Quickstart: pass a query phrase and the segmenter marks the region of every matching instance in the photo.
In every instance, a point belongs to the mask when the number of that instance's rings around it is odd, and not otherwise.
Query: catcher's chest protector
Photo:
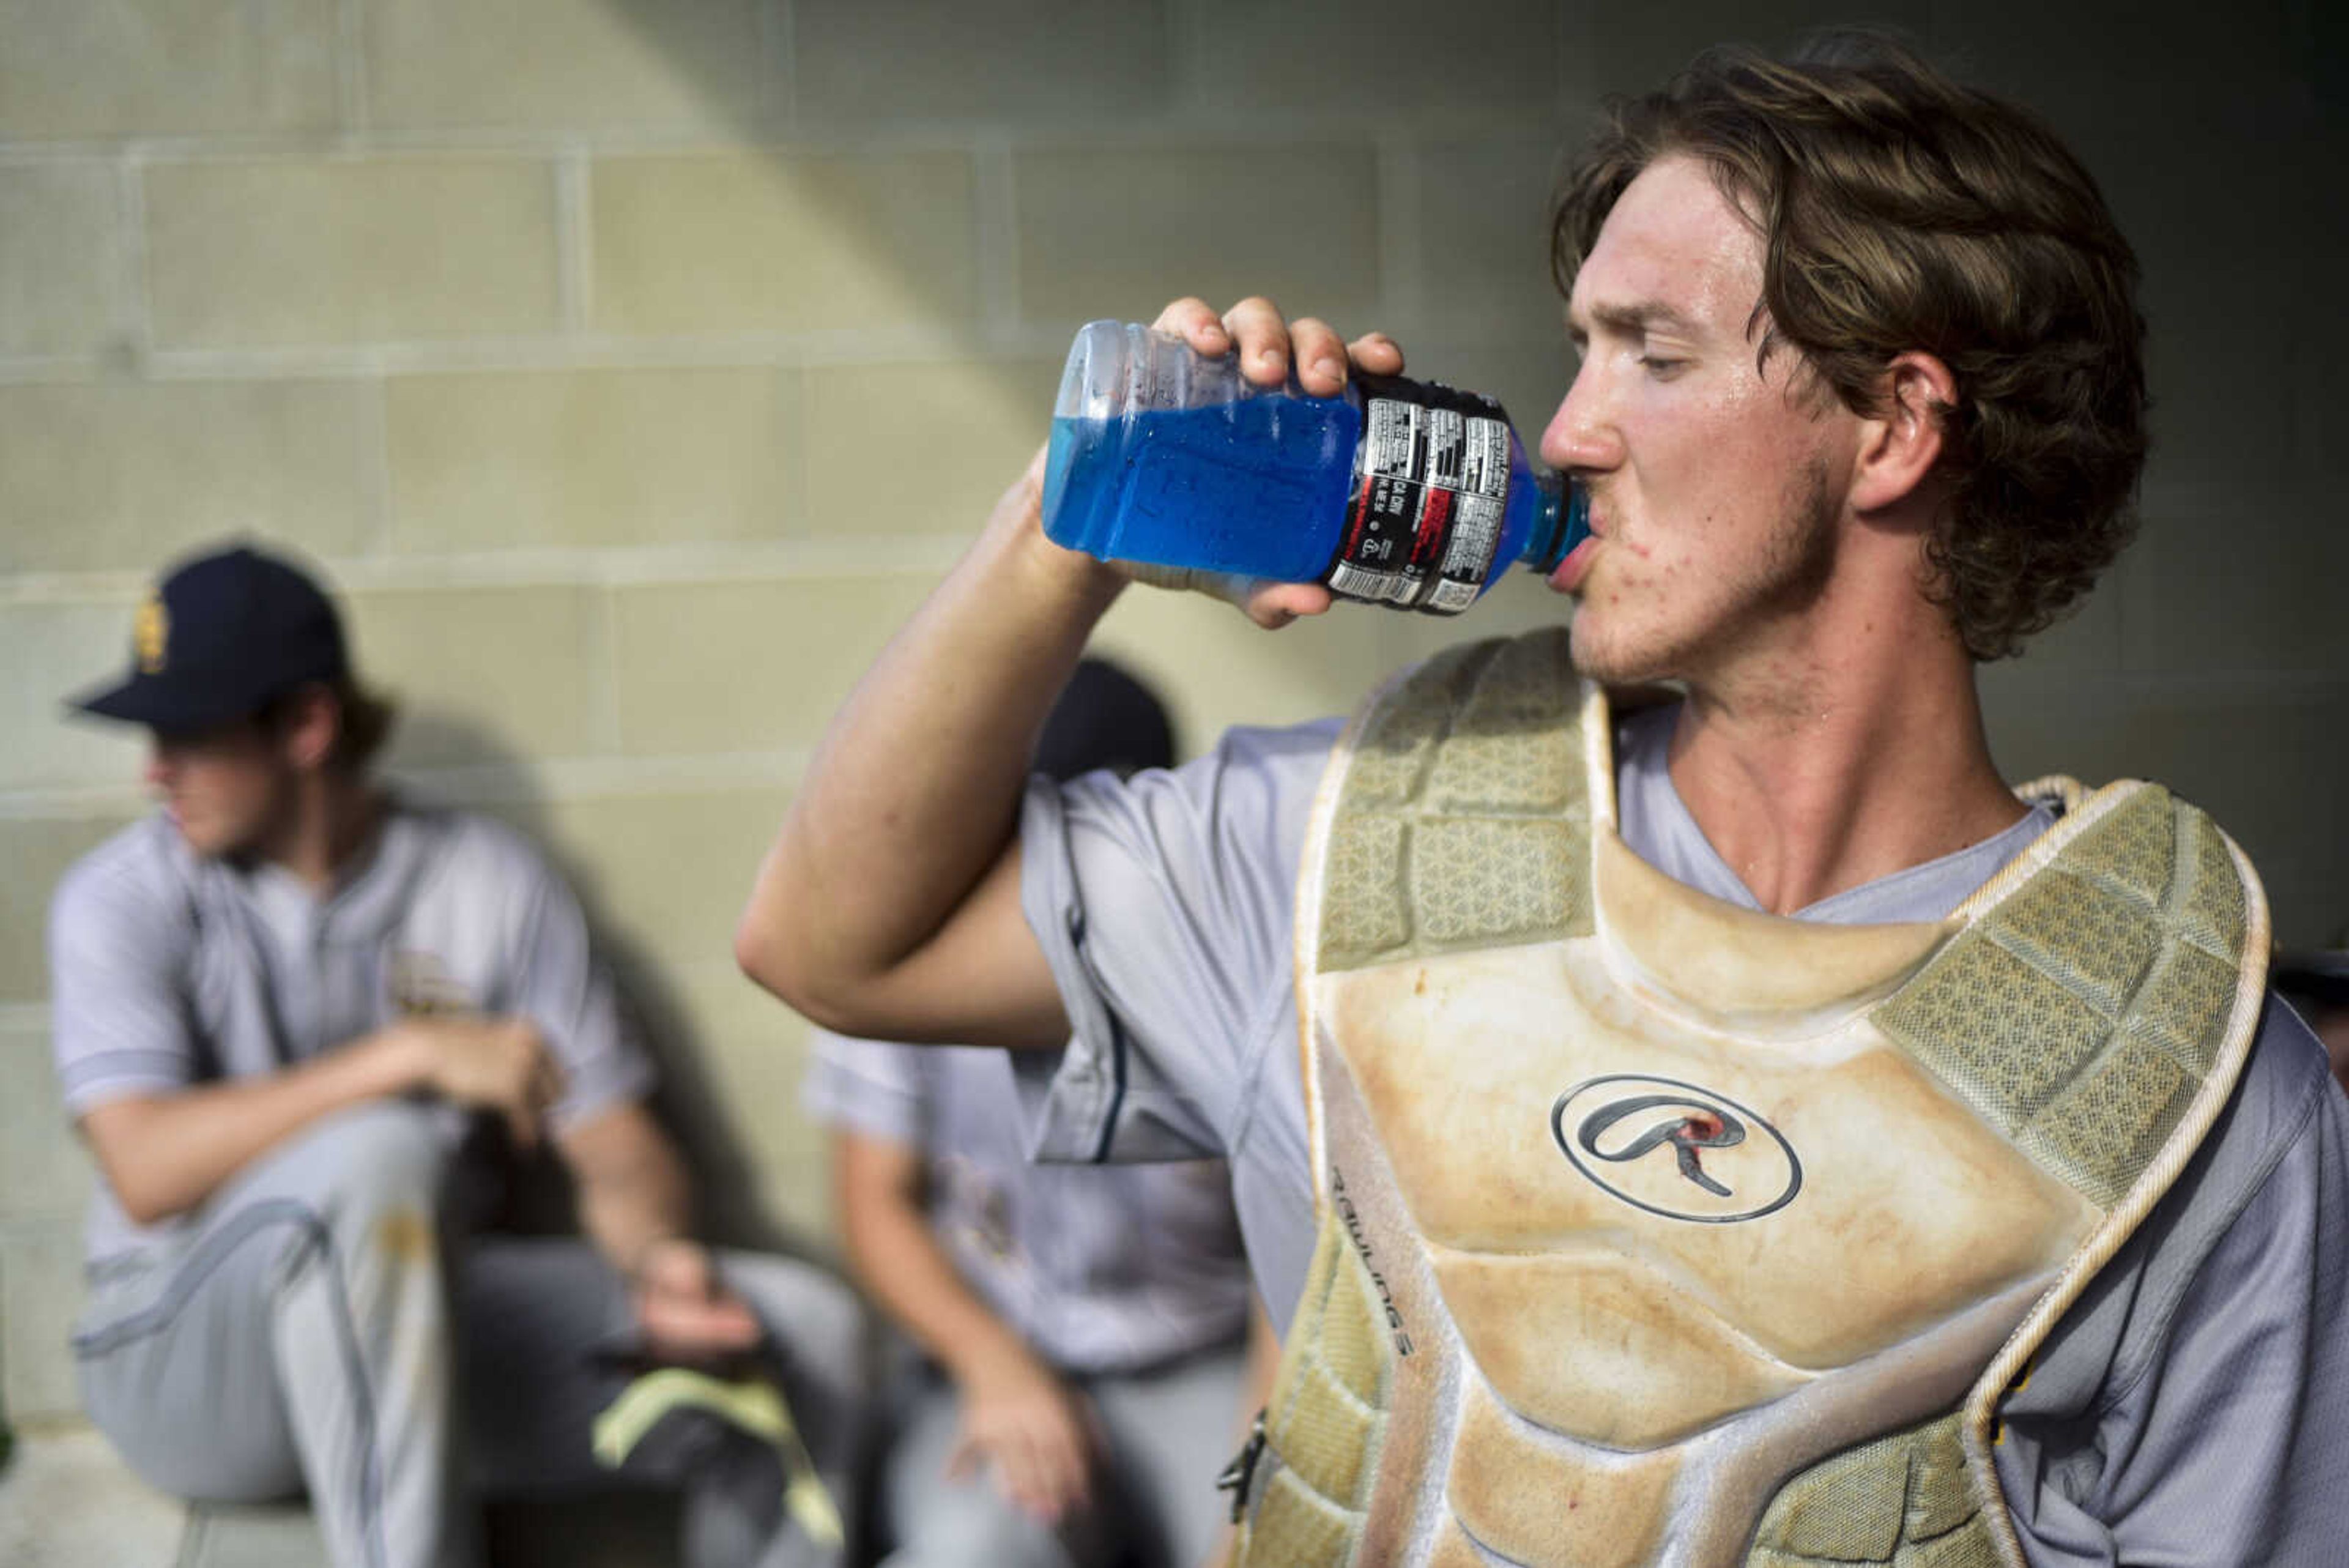
[[[1248,1568],[1370,1564],[2019,1564],[1991,1460],[1994,1404],[2059,1317],[2175,1178],[2225,1101],[2255,1033],[2268,941],[2263,899],[2246,861],[2205,816],[2153,785],[2049,786],[2069,806],[2060,823],[1944,923],[1837,928],[1760,915],[1702,896],[1645,866],[1616,836],[1609,706],[1571,675],[1562,633],[1453,649],[1377,697],[1337,748],[1301,870],[1298,970],[1321,1233],[1268,1418],[1268,1448],[1243,1486]]]

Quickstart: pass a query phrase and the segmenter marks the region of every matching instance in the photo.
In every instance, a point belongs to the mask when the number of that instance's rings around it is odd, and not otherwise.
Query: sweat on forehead
[[[1568,333],[1579,348],[1595,334],[1641,340],[1656,336],[1691,343],[1723,338],[1759,341],[1764,317],[1762,300],[1763,260],[1760,235],[1734,210],[1708,170],[1691,158],[1667,157],[1646,168],[1614,206],[1592,251],[1577,272],[1567,315]]]

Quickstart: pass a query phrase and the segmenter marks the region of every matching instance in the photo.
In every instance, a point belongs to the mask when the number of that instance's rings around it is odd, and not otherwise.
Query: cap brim
[[[68,700],[69,708],[98,717],[142,725],[164,733],[191,733],[219,727],[250,715],[251,705],[218,690],[191,690],[154,677],[136,674],[126,680]]]

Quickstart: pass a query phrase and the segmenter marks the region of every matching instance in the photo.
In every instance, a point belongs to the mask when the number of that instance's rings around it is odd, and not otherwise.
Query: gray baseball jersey
[[[1008,1054],[999,1049],[915,1046],[852,1039],[819,1030],[804,1096],[811,1116],[920,1152],[929,1181],[932,1226],[961,1273],[1005,1321],[1053,1366],[1068,1372],[1097,1374],[1150,1368],[1240,1337],[1245,1330],[1249,1284],[1225,1165],[1210,1158],[1102,1170],[1033,1165],[1026,1159]]]
[[[2242,1082],[2200,1152],[2154,1213],[2056,1329],[2023,1387],[2006,1397],[1997,1461],[2002,1484],[2033,1568],[2144,1562],[2333,1563],[2349,1526],[2349,1109],[2314,1039],[2287,1007],[2271,1002]],[[1022,815],[1023,909],[1052,967],[1075,1031],[1068,1049],[1016,1058],[1033,1152],[1040,1158],[1094,1161],[1226,1156],[1258,1287],[1278,1324],[1292,1314],[1315,1237],[1291,962],[1294,885],[1310,805],[1339,726],[1326,722],[1283,731],[1231,731],[1212,754],[1175,772],[1030,784]],[[1676,709],[1633,714],[1619,727],[1618,790],[1621,832],[1630,849],[1679,881],[1747,909],[1758,904],[1712,847],[1670,783],[1667,747]],[[1849,923],[1942,919],[2050,823],[2036,811],[1991,841],[1823,900],[1800,917]]]
[[[279,867],[244,868],[195,856],[161,815],[129,826],[80,859],[59,883],[50,912],[53,1054],[67,1107],[76,1116],[110,1099],[268,1073],[353,1041],[409,1013],[457,1011],[525,1016],[537,1026],[566,1073],[566,1089],[552,1116],[564,1127],[649,1088],[651,1066],[624,1029],[610,982],[594,959],[582,910],[566,885],[521,837],[490,818],[391,801],[372,854],[338,887],[322,898]],[[92,1202],[86,1240],[93,1262],[150,1247],[189,1222],[186,1218],[143,1229],[131,1223],[102,1186]],[[453,1139],[466,1121],[452,1110],[446,1118]]]

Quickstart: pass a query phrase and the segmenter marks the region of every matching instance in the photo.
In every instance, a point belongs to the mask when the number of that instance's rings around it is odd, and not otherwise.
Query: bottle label
[[[1338,555],[1323,581],[1339,596],[1444,614],[1457,614],[1475,603],[1492,567],[1500,535],[1510,471],[1510,430],[1497,402],[1444,386],[1391,378],[1361,377],[1363,434],[1355,457],[1352,498]]]

